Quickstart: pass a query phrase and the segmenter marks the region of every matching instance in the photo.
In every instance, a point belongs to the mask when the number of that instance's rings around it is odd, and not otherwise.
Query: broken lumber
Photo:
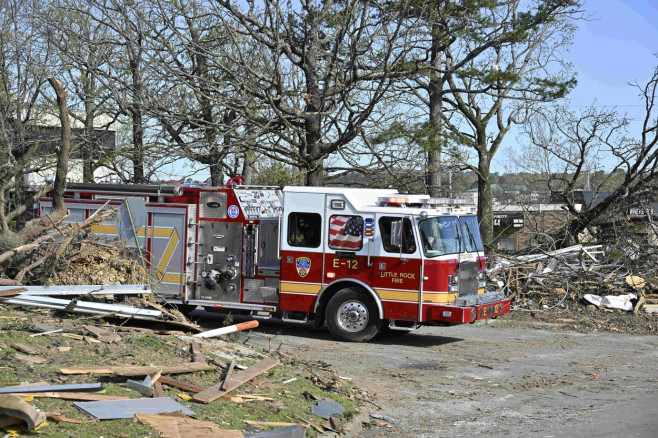
[[[164,391],[162,385],[160,381],[156,381],[153,385],[153,398],[160,398],[165,396]]]
[[[108,343],[121,342],[121,337],[117,334],[110,330],[103,329],[98,327],[89,325],[84,327],[88,331],[97,337],[100,341]]]
[[[22,287],[18,287],[20,288],[13,288],[5,289],[0,291],[0,297],[9,297],[14,296],[27,291],[29,289]]]
[[[165,415],[154,415],[138,413],[134,416],[141,423],[149,426],[156,430],[161,437],[166,438],[176,438],[185,436],[199,438],[244,438],[242,432],[238,430],[231,430],[221,429],[216,423],[209,421],[196,420],[189,418]]]
[[[122,376],[144,376],[153,374],[160,371],[164,374],[179,374],[213,370],[216,368],[208,364],[196,363],[188,363],[188,364],[165,366],[119,366],[97,367],[65,367],[58,369],[61,374],[114,374]],[[161,376],[160,381],[165,383]]]
[[[207,363],[207,359],[202,353],[199,344],[194,339],[190,344],[190,350],[193,362],[206,363]]]
[[[14,358],[33,364],[43,364],[48,362],[48,359],[36,356],[32,356],[21,354],[15,354]]]
[[[173,379],[169,378],[165,376],[161,376],[158,381],[163,384],[181,389],[189,392],[198,393],[204,390],[204,388],[191,384]]]
[[[212,386],[193,396],[193,400],[205,403],[209,403],[219,398],[238,387],[261,374],[272,368],[280,363],[278,359],[270,358],[265,358],[244,370],[234,374],[224,381]]]
[[[25,353],[31,355],[38,355],[41,351],[38,349],[29,345],[18,343],[13,343],[15,344],[11,344],[11,347],[23,353]]]

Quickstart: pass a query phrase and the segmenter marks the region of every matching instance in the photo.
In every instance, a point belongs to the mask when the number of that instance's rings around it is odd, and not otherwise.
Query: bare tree
[[[578,240],[579,233],[615,212],[622,213],[630,207],[654,202],[658,190],[658,116],[656,106],[658,86],[658,67],[645,85],[634,84],[642,99],[645,112],[639,132],[634,135],[628,133],[629,121],[614,111],[599,110],[592,107],[579,114],[558,107],[550,114],[540,113],[534,114],[533,123],[527,125],[526,131],[535,151],[544,155],[546,181],[550,190],[559,195],[574,218],[569,224],[564,235],[559,237],[562,244],[568,244]],[[588,209],[580,209],[572,193],[582,186],[589,172],[598,170],[594,165],[603,161],[611,164],[606,178],[592,188],[595,198],[604,186],[611,192],[599,197]]]
[[[401,14],[374,1],[316,2],[285,3],[274,0],[246,3],[243,7],[227,0],[216,0],[214,12],[227,38],[222,58],[207,56],[241,95],[230,99],[237,116],[261,135],[257,146],[262,154],[297,167],[306,174],[306,185],[322,185],[324,176],[324,160],[340,148],[347,145],[360,135],[360,127],[368,120],[376,106],[386,94],[394,76],[401,67],[404,56],[399,46],[402,27]],[[226,96],[219,90],[216,96]]]
[[[90,18],[92,7],[76,0],[58,0],[53,2],[43,12],[43,32],[50,36],[54,50],[54,59],[58,60],[60,73],[66,76],[65,86],[69,87],[70,115],[82,129],[72,133],[72,150],[83,162],[83,181],[92,182],[97,168],[111,162],[121,151],[116,148],[111,149],[106,139],[114,137],[109,131],[115,129],[120,113],[119,107],[111,100],[112,94],[100,79],[111,74],[112,51],[115,47],[110,43],[112,34],[106,26]]]
[[[46,80],[51,53],[49,42],[39,31],[39,3],[28,0],[4,1],[0,6],[0,96],[0,232],[5,233],[9,231],[9,222],[16,220],[22,223],[22,216],[33,203],[35,197],[40,195],[40,190],[30,195],[22,172],[28,170],[37,170],[41,163],[34,159],[46,140],[42,135],[40,144],[34,140],[39,138],[38,127],[46,112],[45,103],[42,93]]]
[[[225,173],[249,173],[248,146],[253,143],[253,130],[245,129],[243,120],[232,105],[237,101],[242,105],[246,105],[245,96],[223,71],[232,67],[224,64],[225,52],[232,49],[217,14],[205,2],[197,1],[184,2],[155,1],[152,37],[148,41],[149,49],[153,54],[149,64],[154,80],[148,112],[160,125],[163,144],[173,144],[181,157],[208,166],[211,185],[222,185]],[[234,169],[236,156],[243,165],[243,170]],[[249,41],[240,42],[246,52]]]
[[[558,2],[540,2],[533,13],[522,12],[523,2],[508,2],[503,9],[489,9],[491,22],[509,23],[499,29],[504,33],[517,29],[519,33],[517,38],[500,44],[495,44],[447,77],[448,93],[444,94],[444,104],[448,108],[443,114],[443,123],[449,131],[450,140],[460,147],[472,150],[475,155],[476,164],[466,163],[478,175],[478,213],[483,240],[486,246],[490,246],[493,240],[493,218],[490,169],[492,160],[512,126],[524,123],[535,106],[558,99],[566,95],[576,82],[571,73],[569,65],[564,63],[561,52],[569,42],[574,28],[574,20],[580,17],[579,3],[570,1]],[[474,46],[480,46],[476,37],[474,40],[458,40],[444,51],[446,65],[450,66],[462,59],[462,53],[469,53]]]

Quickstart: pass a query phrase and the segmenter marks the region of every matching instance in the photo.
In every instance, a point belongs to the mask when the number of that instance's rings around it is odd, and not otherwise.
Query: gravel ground
[[[492,321],[446,328],[424,328],[396,339],[360,344],[336,342],[325,329],[315,331],[307,326],[293,326],[274,321],[263,321],[258,331],[270,335],[264,338],[255,333],[249,341],[277,346],[283,341],[282,352],[328,363],[342,376],[350,379],[363,390],[364,409],[377,416],[355,435],[361,438],[400,437],[519,437],[523,436],[554,437],[656,437],[658,428],[658,338],[654,336],[600,331],[582,332],[570,331],[571,323],[550,323],[533,318],[511,316]]]

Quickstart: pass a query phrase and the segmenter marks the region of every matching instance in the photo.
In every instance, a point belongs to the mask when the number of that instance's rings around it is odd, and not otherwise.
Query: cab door
[[[391,319],[417,321],[420,296],[422,261],[417,237],[410,217],[383,215],[377,215],[376,226],[379,233],[377,256],[373,258],[374,262],[374,286],[384,305],[385,319]]]

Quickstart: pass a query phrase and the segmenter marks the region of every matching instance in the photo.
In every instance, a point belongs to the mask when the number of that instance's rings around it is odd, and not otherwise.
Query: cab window
[[[392,217],[383,217],[379,219],[379,228],[384,250],[390,253],[397,253],[410,254],[416,252],[416,243],[411,222],[408,218]],[[401,239],[402,251],[399,245],[393,244],[391,241],[391,232],[394,222],[400,223],[402,228]]]
[[[307,247],[316,248],[320,246],[321,238],[321,215],[317,213],[307,213],[295,212],[288,215],[288,230],[287,241],[290,246],[301,247]]]

